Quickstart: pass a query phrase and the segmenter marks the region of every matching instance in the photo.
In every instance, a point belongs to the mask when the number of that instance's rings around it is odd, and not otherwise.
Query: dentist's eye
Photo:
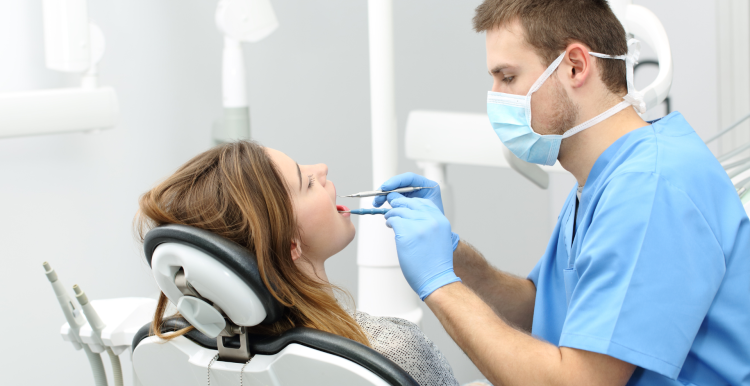
[[[514,76],[510,76],[508,77],[504,77],[502,80],[502,82],[506,83],[510,83],[515,77]]]
[[[313,175],[309,175],[308,178],[309,178],[308,189],[312,187],[315,180],[315,177]]]

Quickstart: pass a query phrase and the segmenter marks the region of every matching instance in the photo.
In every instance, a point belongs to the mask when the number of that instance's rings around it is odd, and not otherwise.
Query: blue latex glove
[[[404,187],[435,187],[431,189],[423,189],[413,192],[404,194],[405,197],[415,197],[429,200],[444,214],[440,188],[439,184],[415,173],[408,172],[392,177],[381,185],[379,189],[383,191],[389,191]],[[373,201],[373,207],[380,207],[386,200],[386,196],[376,196]]]
[[[428,179],[423,176],[408,172],[392,177],[380,186],[379,190],[386,191],[393,190],[404,187],[435,187],[430,189],[423,189],[413,192],[404,194],[405,197],[420,198],[430,200],[444,215],[444,210],[442,202],[440,187],[438,183]],[[397,193],[392,193],[387,196],[376,196],[373,200],[373,207],[381,207],[387,199],[390,204],[393,199],[404,196]],[[459,236],[452,232],[452,243],[454,252],[457,247],[460,240]]]
[[[461,280],[454,274],[453,261],[452,234],[450,224],[438,207],[431,200],[418,198],[408,198],[401,196],[389,201],[393,208],[385,216],[387,225],[394,230],[398,256],[402,271],[407,281],[411,287],[419,296],[423,300],[440,287]]]

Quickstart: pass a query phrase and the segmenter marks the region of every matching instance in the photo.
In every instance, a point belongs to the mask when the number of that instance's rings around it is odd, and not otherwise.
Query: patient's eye
[[[309,181],[308,185],[308,189],[312,187],[315,180],[315,177],[313,175],[309,175],[308,177]]]

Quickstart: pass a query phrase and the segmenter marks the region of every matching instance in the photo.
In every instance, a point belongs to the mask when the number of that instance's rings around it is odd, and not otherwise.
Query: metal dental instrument
[[[416,191],[423,189],[430,189],[438,186],[434,186],[432,187],[409,187],[399,188],[394,190],[388,191],[366,191],[344,196],[338,196],[341,197],[370,197],[375,196],[386,195],[390,193],[408,193]]]
[[[379,214],[383,215],[387,213],[390,209],[391,208],[365,208],[363,209],[355,209],[347,211],[339,211],[339,213],[348,213],[360,215],[374,215]]]

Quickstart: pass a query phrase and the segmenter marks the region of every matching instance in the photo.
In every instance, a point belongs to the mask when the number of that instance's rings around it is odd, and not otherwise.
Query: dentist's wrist
[[[437,275],[429,280],[421,286],[418,292],[419,297],[422,301],[431,294],[438,289],[442,287],[451,283],[457,282],[461,282],[461,279],[456,276],[453,269],[451,268]]]
[[[459,235],[453,232],[451,232],[452,242],[453,251],[455,251],[457,248],[460,239]]]

